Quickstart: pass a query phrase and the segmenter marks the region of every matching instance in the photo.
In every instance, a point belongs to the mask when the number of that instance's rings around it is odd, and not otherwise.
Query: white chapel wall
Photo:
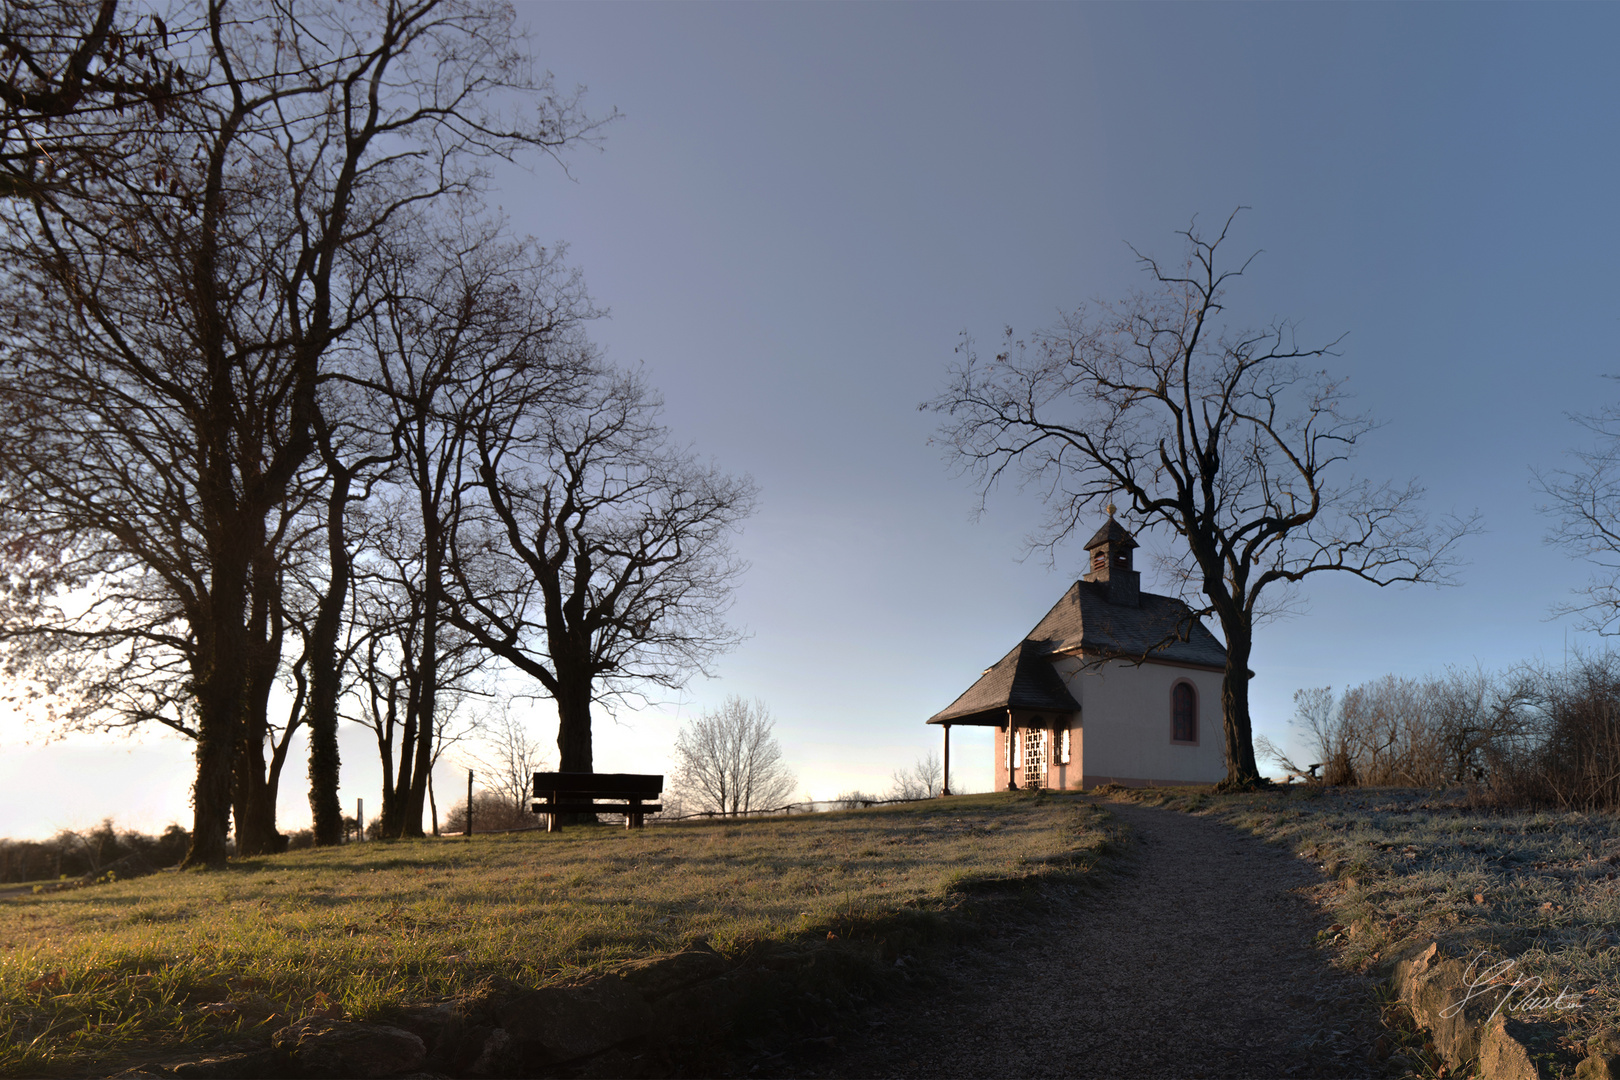
[[[1215,783],[1226,776],[1220,705],[1222,673],[1161,663],[1132,664],[1118,660],[1095,666],[1068,656],[1054,665],[1081,707],[1082,759],[1079,763],[1087,787],[1111,777],[1130,782]],[[1171,697],[1174,683],[1185,680],[1193,685],[1197,695],[1197,746],[1172,742]]]

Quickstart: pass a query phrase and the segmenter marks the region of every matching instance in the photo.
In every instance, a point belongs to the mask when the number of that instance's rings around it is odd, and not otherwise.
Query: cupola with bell
[[[1116,507],[1111,504],[1106,507],[1109,516],[1107,521],[1086,545],[1089,561],[1089,569],[1082,580],[1105,585],[1110,603],[1134,607],[1140,605],[1140,573],[1134,569],[1132,552],[1138,545],[1133,536],[1114,519]]]

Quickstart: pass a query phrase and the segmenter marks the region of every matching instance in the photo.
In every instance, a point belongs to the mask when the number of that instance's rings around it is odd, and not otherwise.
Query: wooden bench
[[[562,829],[560,814],[616,813],[625,815],[627,828],[643,828],[643,814],[661,812],[662,805],[648,802],[661,794],[664,779],[661,775],[561,772],[533,773],[531,812],[547,815],[547,832],[556,832]]]

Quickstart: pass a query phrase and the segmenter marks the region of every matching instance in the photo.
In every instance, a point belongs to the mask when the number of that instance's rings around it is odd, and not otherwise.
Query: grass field
[[[224,872],[176,872],[58,892],[19,895],[0,903],[0,1073],[30,1075],[79,1071],[144,1055],[263,1035],[292,1020],[322,1011],[362,1018],[383,1015],[392,1007],[455,997],[496,976],[532,986],[567,980],[624,959],[678,950],[700,938],[733,957],[767,941],[927,934],[949,922],[965,895],[1002,884],[1083,871],[1106,847],[1106,811],[1063,797],[997,794],[802,817],[654,826],[634,832],[604,826],[456,839],[368,843],[240,861]]]
[[[1497,964],[1505,985],[1523,979],[1509,1004],[1565,993],[1563,1006],[1511,1013],[1518,1019],[1563,1025],[1565,1049],[1579,1057],[1591,1039],[1612,1045],[1620,1038],[1620,822],[1614,815],[1552,812],[1505,813],[1470,809],[1465,794],[1397,789],[1312,787],[1242,795],[1222,795],[1161,789],[1123,793],[1120,797],[1215,817],[1291,848],[1320,865],[1335,881],[1322,898],[1338,913],[1338,927],[1326,940],[1344,966],[1365,971],[1415,945],[1437,940],[1453,957],[1487,957],[1484,968]]]

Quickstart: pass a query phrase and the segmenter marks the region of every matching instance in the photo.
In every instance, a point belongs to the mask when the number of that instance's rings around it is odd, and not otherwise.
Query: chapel
[[[1218,783],[1226,774],[1220,699],[1226,650],[1181,599],[1143,592],[1132,558],[1138,542],[1114,518],[1112,506],[1107,521],[1085,546],[1090,567],[1028,634],[949,705],[926,722],[944,727],[947,783],[949,776],[949,728],[955,725],[996,727],[995,789],[1042,788],[1077,790],[1112,782],[1130,787]]]

